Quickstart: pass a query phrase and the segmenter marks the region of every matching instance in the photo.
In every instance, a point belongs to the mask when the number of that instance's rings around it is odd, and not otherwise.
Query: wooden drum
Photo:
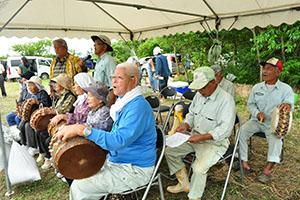
[[[32,114],[30,121],[30,126],[36,130],[37,131],[41,131],[47,129],[48,125],[49,124],[51,119],[56,115],[56,112],[53,112],[54,110],[48,107],[44,107],[34,111]]]
[[[82,137],[77,136],[69,139],[65,142],[58,141],[55,136],[52,139],[50,146],[50,151],[52,158],[52,163],[57,170],[64,176],[71,179],[80,179],[89,177],[95,174],[100,170],[104,163],[106,158],[106,152],[100,147],[94,143]]]
[[[270,131],[279,139],[283,136],[284,136],[290,131],[292,124],[292,112],[286,112],[282,110],[278,110],[280,109],[276,107],[273,112],[272,114],[271,125]]]
[[[26,100],[22,103],[21,107],[22,111],[21,109],[21,115],[22,119],[26,122],[30,120],[31,116],[32,113],[39,108],[39,101],[35,99],[31,98]]]

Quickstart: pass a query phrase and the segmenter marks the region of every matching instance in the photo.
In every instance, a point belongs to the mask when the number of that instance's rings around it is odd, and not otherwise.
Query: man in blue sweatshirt
[[[111,77],[114,94],[120,98],[111,106],[110,114],[114,122],[112,130],[108,132],[91,128],[84,125],[73,125],[65,127],[58,132],[58,138],[63,141],[76,135],[83,136],[92,141],[109,152],[107,160],[101,170],[96,174],[88,178],[73,181],[70,191],[70,199],[98,199],[109,193],[118,193],[141,186],[148,183],[153,172],[156,158],[156,142],[155,119],[151,107],[142,95],[141,89],[138,83],[140,73],[136,65],[128,63],[124,63],[117,66],[113,76]]]

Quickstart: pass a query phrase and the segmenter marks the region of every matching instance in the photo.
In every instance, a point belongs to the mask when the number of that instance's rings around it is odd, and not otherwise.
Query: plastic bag
[[[4,146],[6,154],[6,158],[7,162],[9,160],[9,156],[11,147],[11,144],[4,143]],[[2,148],[0,148],[0,173],[4,168],[4,160],[3,155]]]
[[[38,167],[35,160],[28,152],[24,146],[20,146],[17,142],[13,142],[12,145],[9,158],[8,167],[8,174],[10,181],[12,185],[28,181],[34,181],[39,180],[41,179]]]

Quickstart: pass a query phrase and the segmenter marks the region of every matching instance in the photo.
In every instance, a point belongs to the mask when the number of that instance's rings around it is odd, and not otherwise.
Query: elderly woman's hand
[[[50,124],[56,126],[61,120],[65,120],[66,122],[67,118],[67,115],[65,114],[61,114],[57,115],[51,119],[51,120]]]
[[[81,124],[73,124],[75,125],[71,125],[63,126],[57,133],[57,138],[61,141],[65,141],[69,138],[72,138],[76,136],[84,136],[84,132],[83,134],[84,129],[89,127]]]

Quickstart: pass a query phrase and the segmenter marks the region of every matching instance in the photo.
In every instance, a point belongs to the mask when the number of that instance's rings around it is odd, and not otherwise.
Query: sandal
[[[242,165],[242,170],[244,175],[249,174],[253,172],[255,171],[251,168],[246,168],[246,167]]]
[[[263,172],[257,177],[257,181],[264,184],[269,184],[270,182],[270,174],[266,173],[267,172]]]

